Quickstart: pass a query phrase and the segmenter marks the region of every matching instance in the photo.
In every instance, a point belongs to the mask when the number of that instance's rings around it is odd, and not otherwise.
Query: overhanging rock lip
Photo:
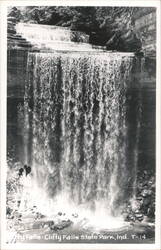
[[[105,55],[117,55],[121,57],[127,56],[131,57],[135,57],[136,56],[134,52],[121,52],[117,51],[117,52],[100,50],[86,50],[82,51],[74,50],[56,50],[40,49],[42,50],[34,51],[36,50],[32,51],[33,50],[29,51],[29,53],[33,53],[35,52],[39,54],[55,54],[53,53],[57,54],[61,53],[68,54],[80,54],[80,52],[83,53],[92,53],[92,55],[98,55],[96,54]]]

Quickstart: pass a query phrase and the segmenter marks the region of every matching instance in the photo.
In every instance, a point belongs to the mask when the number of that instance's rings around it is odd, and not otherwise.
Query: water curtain
[[[38,186],[45,190],[49,197],[53,198],[64,193],[67,200],[77,205],[84,204],[92,210],[98,209],[100,204],[107,210],[107,213],[114,215],[120,208],[123,205],[126,194],[129,170],[126,162],[127,140],[126,107],[126,98],[127,84],[132,65],[132,57],[122,53],[89,53],[71,52],[67,53],[59,52],[53,53],[29,53],[24,105],[25,109],[25,125],[27,137],[25,148],[26,159],[31,162],[33,170],[34,179]]]

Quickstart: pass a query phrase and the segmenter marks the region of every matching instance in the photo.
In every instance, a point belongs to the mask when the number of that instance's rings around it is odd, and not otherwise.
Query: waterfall
[[[72,31],[68,28],[50,25],[28,24],[30,23],[18,23],[16,26],[16,33],[24,38],[34,46],[39,49],[64,50],[78,50],[87,51],[92,50],[93,52],[93,46],[87,42],[89,42],[89,35],[86,34],[82,32],[76,31]],[[99,47],[100,46],[97,46],[97,51]],[[102,50],[102,48],[99,49]]]
[[[68,202],[78,206],[82,204],[92,210],[97,210],[101,207],[106,210],[109,215],[116,215],[119,211],[124,202],[128,177],[128,167],[126,162],[127,138],[126,109],[126,91],[133,58],[125,53],[91,53],[69,52],[65,53],[61,52],[55,52],[53,53],[29,53],[28,60],[28,72],[25,91],[25,126],[29,134],[25,148],[30,148],[30,155],[34,179],[38,186],[47,193],[50,198],[53,199],[62,194]]]
[[[16,26],[16,30],[18,34],[22,35],[29,41],[34,43],[37,42],[42,43],[58,41],[59,42],[65,42],[63,41],[70,42],[75,41],[83,43],[88,43],[89,41],[89,35],[79,31],[73,31],[68,28],[58,26],[50,25],[31,24],[27,23],[18,23]]]

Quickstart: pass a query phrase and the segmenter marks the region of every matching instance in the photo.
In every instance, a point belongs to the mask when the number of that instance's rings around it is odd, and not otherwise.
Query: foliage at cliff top
[[[73,30],[77,30],[82,31],[90,35],[90,42],[97,45],[105,45],[111,49],[131,50],[130,45],[134,51],[135,50],[140,49],[141,45],[136,37],[134,29],[134,22],[135,18],[138,13],[144,12],[146,8],[146,13],[150,11],[153,8],[127,7],[86,7],[60,6],[28,6],[24,7],[13,7],[8,9],[8,15],[16,18],[17,22],[28,22],[42,24],[62,26],[71,28]],[[124,41],[125,41],[126,39],[126,45]]]

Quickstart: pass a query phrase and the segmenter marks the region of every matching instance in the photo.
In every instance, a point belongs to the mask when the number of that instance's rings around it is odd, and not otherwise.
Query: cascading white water
[[[38,40],[39,42],[54,41],[61,41],[63,42],[64,40],[69,42],[71,41],[72,31],[69,29],[67,29],[59,27],[52,26],[48,26],[48,30],[46,27],[46,25],[28,24],[22,23],[18,23],[16,27],[17,33],[19,34],[23,34],[26,38],[26,39],[31,41]]]
[[[32,156],[31,154],[34,182],[53,200],[61,196],[65,204],[73,204],[76,206],[84,206],[90,210],[96,210],[103,209],[107,215],[118,215],[126,194],[127,175],[126,152],[127,129],[126,122],[126,86],[131,68],[132,62],[132,57],[123,53],[94,53],[90,54],[77,52],[59,53],[29,53],[28,60],[28,78],[26,83],[25,100],[25,125],[30,133],[30,141],[28,147],[32,147]]]
[[[16,26],[16,32],[24,38],[33,45],[40,49],[64,50],[72,50],[87,51],[92,50],[93,52],[93,46],[87,42],[89,42],[89,35],[86,34],[82,32],[75,31],[71,31],[69,28],[47,25],[32,24],[26,23],[18,23]],[[97,50],[99,49],[99,46],[97,46]],[[103,47],[100,47],[101,51]]]

